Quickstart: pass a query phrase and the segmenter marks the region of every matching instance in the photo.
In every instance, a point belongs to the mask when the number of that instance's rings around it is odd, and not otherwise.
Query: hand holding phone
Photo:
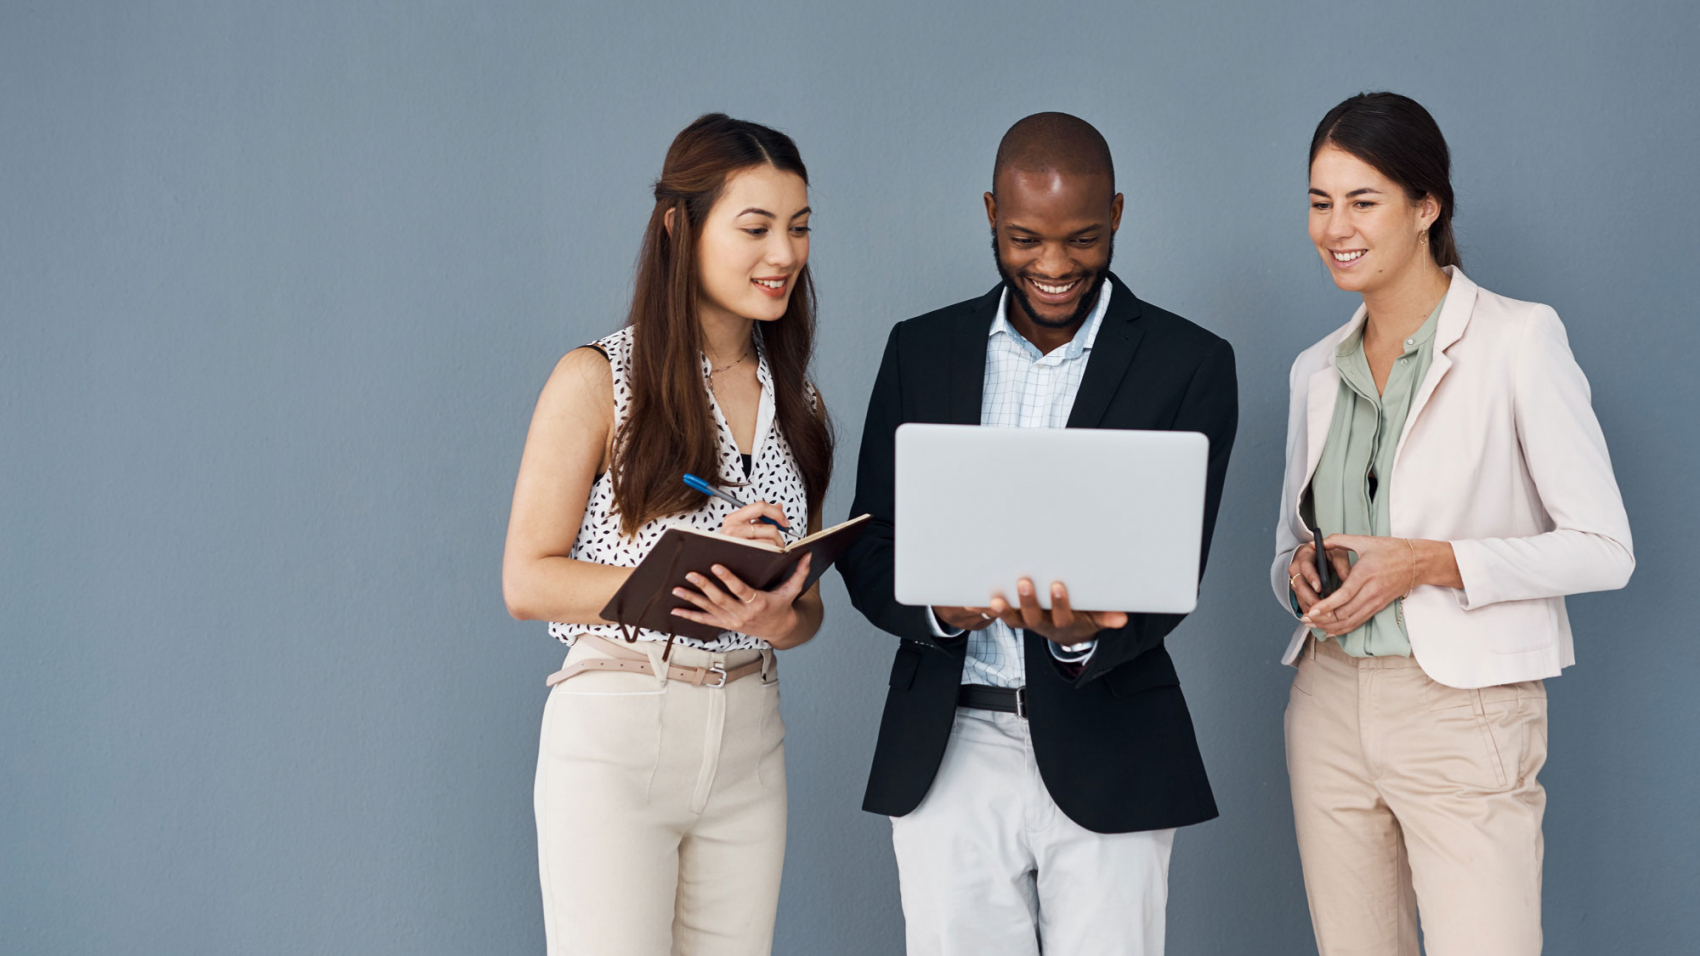
[[[1312,542],[1315,550],[1314,559],[1320,585],[1318,592],[1319,597],[1326,598],[1335,590],[1335,585],[1332,579],[1332,572],[1323,542],[1323,536],[1319,528],[1311,527]]]

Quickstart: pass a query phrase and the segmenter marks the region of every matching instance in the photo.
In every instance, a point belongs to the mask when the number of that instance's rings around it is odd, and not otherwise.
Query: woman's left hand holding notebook
[[[805,553],[793,572],[775,588],[765,591],[752,588],[721,564],[712,566],[713,579],[696,572],[687,573],[686,578],[698,591],[682,587],[672,589],[674,595],[695,605],[697,609],[675,608],[671,613],[683,619],[761,638],[772,643],[782,640],[797,627],[798,616],[794,606],[806,580],[813,556]],[[777,534],[776,529],[763,525],[764,530]]]

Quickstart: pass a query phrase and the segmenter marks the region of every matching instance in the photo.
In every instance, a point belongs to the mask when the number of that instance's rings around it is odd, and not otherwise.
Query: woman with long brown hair
[[[571,647],[545,706],[534,798],[549,953],[768,953],[771,944],[785,840],[786,786],[775,652],[812,638],[823,617],[818,585],[802,590],[808,558],[774,590],[758,591],[719,566],[677,594],[696,607],[673,612],[684,619],[721,628],[714,640],[699,640],[641,629],[630,635],[598,613],[671,523],[782,542],[781,531],[816,530],[831,471],[832,437],[818,394],[806,378],[814,328],[806,170],[791,139],[764,126],[709,113],[682,130],[667,153],[642,248],[629,320],[624,328],[562,358],[539,397],[517,480],[503,566],[504,599],[515,618],[550,621],[550,633]],[[742,491],[743,509],[693,491],[681,481],[687,472]]]

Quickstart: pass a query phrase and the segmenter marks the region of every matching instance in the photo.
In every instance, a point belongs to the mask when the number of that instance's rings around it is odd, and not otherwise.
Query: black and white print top
[[[791,527],[799,531],[807,527],[808,509],[806,491],[790,447],[776,425],[773,386],[760,335],[756,336],[757,375],[761,388],[751,465],[748,478],[731,430],[710,389],[708,398],[719,436],[719,474],[713,480],[744,501],[765,500],[782,508]],[[627,567],[636,566],[649,552],[669,525],[680,524],[706,530],[718,530],[733,507],[722,499],[707,496],[698,510],[647,521],[632,537],[623,537],[614,505],[612,470],[602,473],[594,482],[578,536],[569,555],[573,559]],[[607,355],[612,375],[615,429],[623,424],[632,398],[629,381],[633,331],[628,327],[592,343]],[[711,642],[680,636],[674,639],[679,644],[716,652],[769,646],[765,640],[728,630]],[[594,625],[551,622],[548,633],[570,646],[579,634],[591,633],[611,639],[625,639],[628,629],[618,625]],[[639,628],[634,632],[638,640],[667,641],[668,634]],[[704,355],[701,366],[706,390],[712,366]],[[819,402],[812,385],[807,388],[811,405]]]

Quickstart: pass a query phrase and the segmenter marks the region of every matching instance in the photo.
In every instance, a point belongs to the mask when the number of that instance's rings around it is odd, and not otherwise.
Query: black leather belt
[[[1009,713],[1013,713],[1022,718],[1027,718],[1027,702],[1025,688],[1000,688],[977,684],[964,684],[959,687],[958,707],[963,707]]]

